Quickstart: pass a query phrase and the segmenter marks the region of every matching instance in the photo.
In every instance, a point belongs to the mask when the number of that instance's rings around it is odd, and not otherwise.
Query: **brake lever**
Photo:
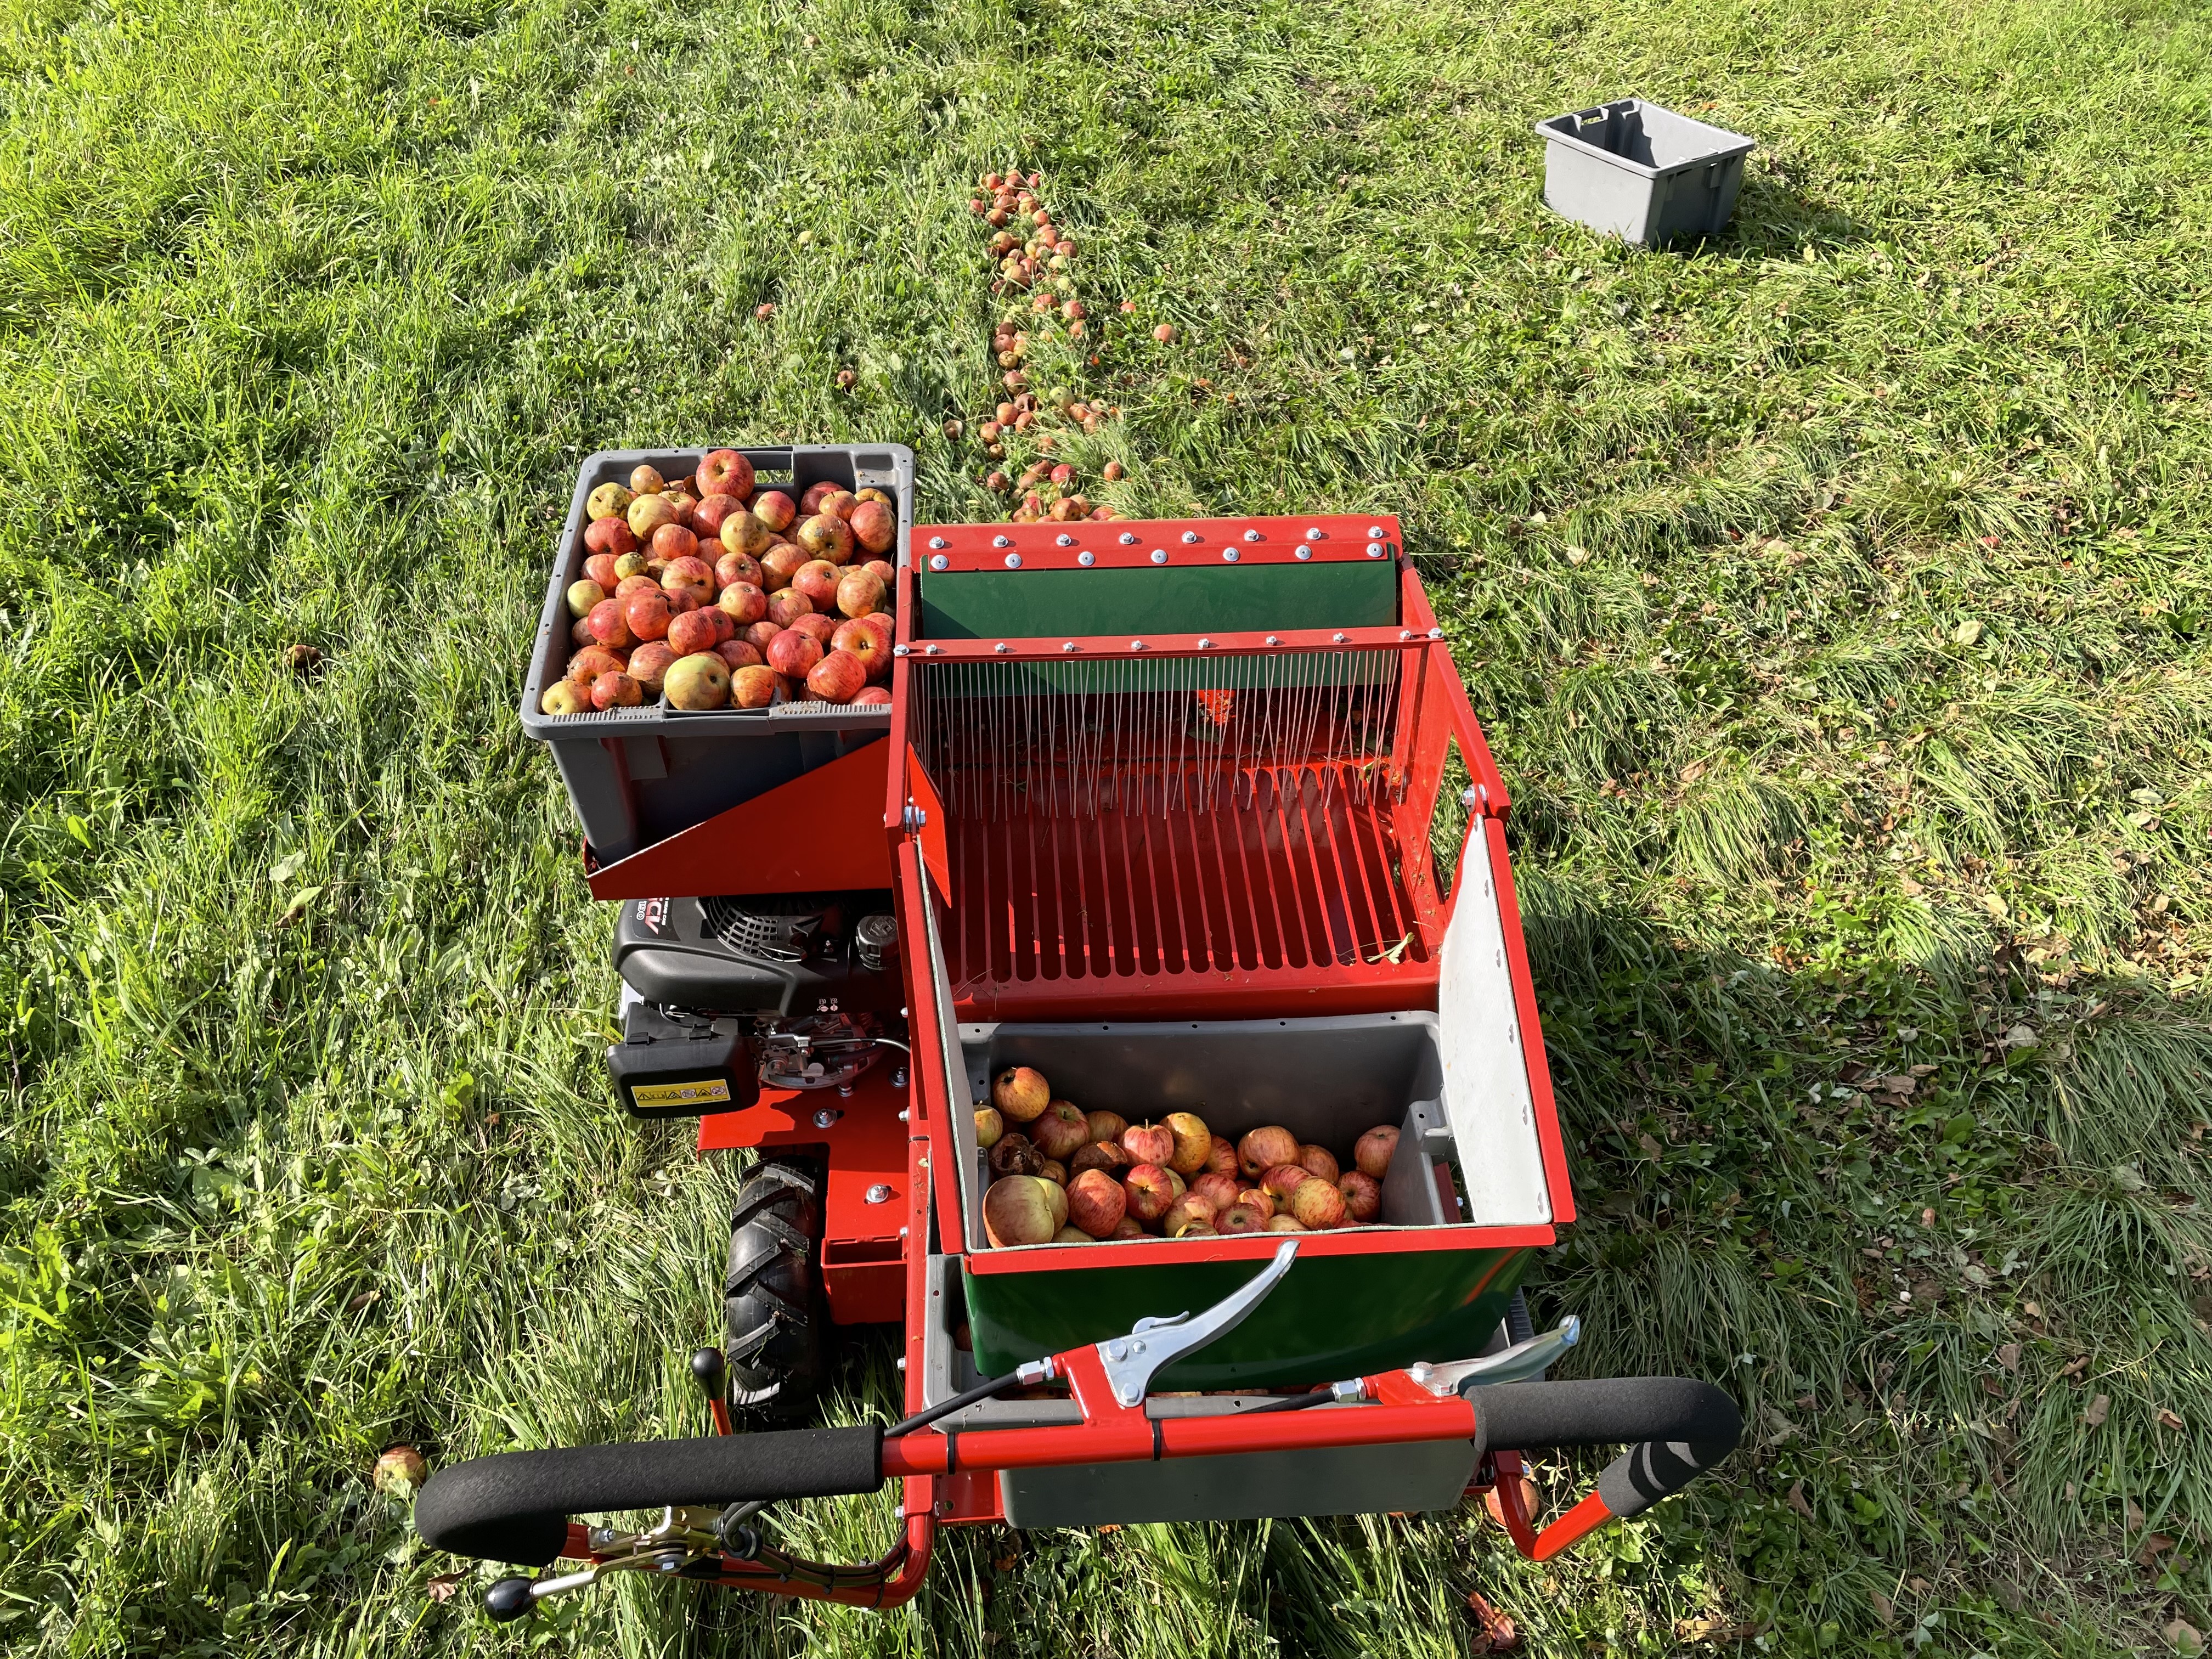
[[[541,1601],[591,1588],[605,1574],[635,1571],[667,1576],[720,1555],[725,1546],[717,1525],[720,1512],[711,1508],[668,1507],[656,1525],[634,1533],[611,1528],[592,1528],[587,1538],[595,1559],[575,1571],[534,1579],[512,1577],[497,1580],[485,1591],[484,1604],[489,1617],[503,1622],[523,1618]]]
[[[1407,1369],[1411,1380],[1440,1396],[1465,1391],[1468,1388],[1522,1381],[1540,1374],[1579,1341],[1581,1322],[1578,1316],[1568,1315],[1558,1327],[1490,1355],[1441,1364],[1419,1362]]]
[[[1095,1346],[1116,1401],[1126,1408],[1138,1407],[1147,1395],[1154,1372],[1205,1346],[1237,1327],[1280,1282],[1293,1264],[1298,1241],[1287,1237],[1277,1250],[1268,1267],[1231,1295],[1204,1311],[1139,1319],[1127,1336],[1109,1339]]]

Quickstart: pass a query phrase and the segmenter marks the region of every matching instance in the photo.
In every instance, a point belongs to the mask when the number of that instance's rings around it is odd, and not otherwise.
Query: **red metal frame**
[[[956,573],[994,570],[1319,562],[1377,562],[1396,556],[1403,542],[1398,520],[1390,516],[1324,514],[1266,518],[1129,521],[1084,520],[1030,524],[923,526],[912,532],[913,556],[933,570]]]

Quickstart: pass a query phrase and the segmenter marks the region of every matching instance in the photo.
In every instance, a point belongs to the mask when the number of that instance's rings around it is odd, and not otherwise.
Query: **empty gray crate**
[[[1657,246],[1679,238],[1717,235],[1731,217],[1753,139],[1701,123],[1640,99],[1625,99],[1539,122],[1534,130],[1547,140],[1545,200],[1556,212],[1596,229],[1646,246]]]

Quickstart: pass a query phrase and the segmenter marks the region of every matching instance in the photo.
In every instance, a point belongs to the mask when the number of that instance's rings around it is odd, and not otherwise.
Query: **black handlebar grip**
[[[434,1548],[488,1559],[543,1567],[557,1558],[566,1541],[568,1516],[580,1513],[849,1494],[875,1491],[882,1483],[881,1427],[865,1425],[515,1452],[473,1460],[437,1472],[422,1489],[413,1508],[417,1533]]]
[[[1723,1460],[1737,1444],[1742,1429],[1736,1402],[1714,1385],[1678,1376],[1501,1384],[1465,1390],[1477,1416],[1477,1456],[1493,1446],[1525,1450],[1628,1443],[1632,1448],[1602,1473],[1595,1488],[1613,1516],[1624,1518],[1641,1512]]]

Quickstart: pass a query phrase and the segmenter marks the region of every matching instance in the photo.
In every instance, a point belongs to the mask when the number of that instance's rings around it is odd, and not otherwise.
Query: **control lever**
[[[1148,1393],[1154,1372],[1205,1346],[1238,1326],[1288,1273],[1297,1254],[1297,1240],[1286,1237],[1267,1268],[1226,1298],[1200,1313],[1139,1319],[1128,1336],[1109,1339],[1096,1345],[1105,1374],[1118,1403],[1126,1407],[1138,1407]]]
[[[1490,1355],[1442,1364],[1419,1362],[1407,1369],[1413,1381],[1440,1395],[1465,1392],[1473,1387],[1525,1381],[1540,1376],[1579,1340],[1581,1322],[1577,1316],[1570,1315],[1554,1329],[1536,1335]]]

